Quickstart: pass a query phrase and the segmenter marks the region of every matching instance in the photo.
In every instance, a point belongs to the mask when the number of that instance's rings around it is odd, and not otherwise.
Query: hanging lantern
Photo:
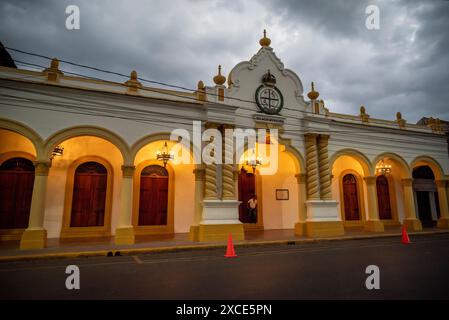
[[[385,163],[383,159],[382,159],[376,167],[376,172],[382,175],[389,174],[391,173],[392,169],[391,170],[391,165]]]
[[[62,156],[63,154],[64,148],[58,145],[59,146],[56,146],[52,152],[52,154],[51,159],[52,159],[56,156]]]
[[[174,159],[174,154],[171,152],[169,152],[167,142],[165,142],[163,147],[162,150],[158,151],[157,152],[157,160],[159,160],[163,162],[164,168],[165,168],[168,162],[169,161]]]

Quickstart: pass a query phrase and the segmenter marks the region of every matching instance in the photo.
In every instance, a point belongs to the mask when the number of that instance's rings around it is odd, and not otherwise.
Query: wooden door
[[[343,177],[343,188],[344,202],[345,220],[360,220],[359,203],[358,199],[357,180],[353,174],[348,174]]]
[[[255,176],[253,173],[247,172],[243,167],[239,173],[238,182],[238,200],[241,201],[239,208],[239,220],[244,223],[257,223],[257,213],[256,216],[256,221],[252,220],[248,209],[247,202],[255,193],[256,188],[255,183]]]
[[[139,225],[167,225],[168,199],[168,173],[166,169],[157,165],[151,165],[143,169],[141,174],[140,185],[139,213],[138,222]]]
[[[379,217],[381,219],[392,219],[391,204],[390,199],[388,179],[383,175],[381,175],[376,178],[377,194],[378,201]]]
[[[4,162],[0,167],[0,229],[20,229],[28,227],[34,181],[34,166],[32,161],[22,158],[13,158]]]
[[[72,201],[71,220],[70,227],[82,227],[103,226],[104,222],[106,199],[107,177],[107,170],[102,164],[95,162],[87,162],[82,164],[76,169],[75,173],[73,193]]]
[[[416,191],[416,195],[418,207],[418,215],[421,222],[424,227],[430,227],[434,225],[433,221],[431,207],[430,199],[430,195],[428,191]]]

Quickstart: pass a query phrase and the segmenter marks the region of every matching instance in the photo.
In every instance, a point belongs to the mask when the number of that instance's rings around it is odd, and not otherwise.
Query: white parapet
[[[203,208],[203,216],[202,220],[200,224],[204,225],[207,224],[241,224],[239,217],[239,207],[240,201],[234,200],[205,200],[202,202]]]
[[[307,221],[319,222],[324,221],[341,221],[340,215],[338,211],[338,202],[334,200],[306,200],[307,214]]]

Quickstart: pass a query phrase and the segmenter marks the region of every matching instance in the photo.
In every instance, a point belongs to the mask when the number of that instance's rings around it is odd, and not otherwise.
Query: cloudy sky
[[[286,67],[296,71],[308,92],[310,81],[315,81],[322,97],[332,112],[358,114],[360,104],[365,105],[369,114],[375,118],[394,119],[397,110],[410,122],[415,122],[423,116],[435,116],[449,121],[449,1],[363,1],[355,0],[301,1],[211,0],[171,1],[36,1],[2,0],[0,4],[0,40],[6,46],[127,74],[134,68],[141,77],[193,88],[199,79],[210,85],[220,63],[226,75],[237,62],[249,59],[260,47],[258,42],[265,27],[272,41],[271,45]],[[365,26],[366,6],[376,4],[380,10],[380,30],[368,30]],[[80,30],[67,30],[65,8],[73,3],[80,8]],[[94,74],[85,69],[76,69],[67,65],[61,65],[62,69],[122,82],[126,79],[112,77],[105,74]],[[14,59],[48,66],[48,61],[11,52]]]

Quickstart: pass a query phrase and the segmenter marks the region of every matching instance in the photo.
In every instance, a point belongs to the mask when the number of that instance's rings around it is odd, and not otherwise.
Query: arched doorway
[[[242,167],[239,173],[238,180],[238,200],[241,201],[239,208],[239,220],[243,223],[257,223],[257,212],[255,216],[251,216],[247,205],[248,201],[252,196],[256,194],[256,187],[255,174],[248,171],[243,167]]]
[[[168,201],[169,176],[168,172],[164,167],[157,165],[149,165],[142,170],[140,180],[140,194],[139,203],[138,226],[167,225]]]
[[[419,219],[424,227],[432,227],[436,225],[436,222],[440,216],[438,195],[433,171],[429,166],[423,165],[424,166],[419,166],[413,169],[413,189],[415,193],[416,205]]]
[[[106,199],[107,179],[107,170],[102,164],[92,161],[82,163],[76,168],[74,181],[71,214],[70,227],[90,227],[103,226],[104,224]]]
[[[356,177],[350,173],[343,176],[342,184],[343,186],[344,211],[345,215],[345,221],[351,221],[360,220],[359,196],[359,194]]]
[[[0,167],[0,229],[23,229],[28,227],[29,218],[35,172],[33,162],[27,159],[16,157],[3,162]]]
[[[379,175],[376,179],[377,195],[379,215],[379,219],[388,220],[392,220],[392,211],[390,198],[390,194],[389,185],[387,177],[383,175]]]

